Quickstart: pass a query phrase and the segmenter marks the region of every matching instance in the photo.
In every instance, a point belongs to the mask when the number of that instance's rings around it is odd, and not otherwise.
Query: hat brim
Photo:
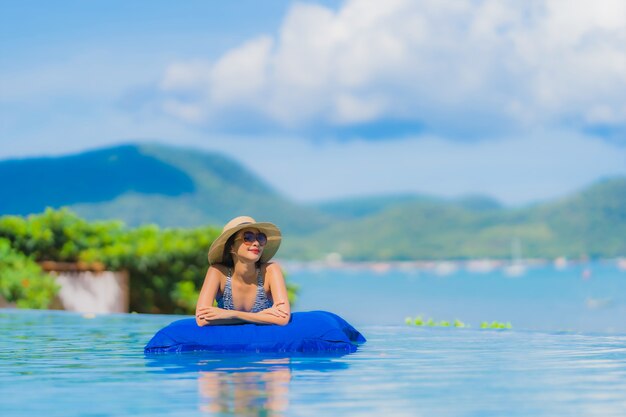
[[[281,243],[282,238],[281,233],[277,226],[268,222],[252,222],[237,225],[222,232],[214,241],[209,248],[208,257],[209,265],[224,263],[223,257],[225,245],[230,237],[241,230],[249,228],[257,229],[267,235],[267,242],[263,249],[263,252],[259,260],[263,263],[269,261],[277,252]]]

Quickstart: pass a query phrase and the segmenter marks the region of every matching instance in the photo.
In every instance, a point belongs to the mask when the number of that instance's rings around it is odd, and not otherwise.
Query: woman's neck
[[[247,263],[237,261],[234,266],[233,273],[233,277],[236,277],[246,282],[251,282],[256,281],[257,271],[256,263]]]

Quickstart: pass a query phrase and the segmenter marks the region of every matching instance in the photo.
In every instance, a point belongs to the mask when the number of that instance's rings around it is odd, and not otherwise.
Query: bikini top
[[[254,304],[250,312],[256,313],[273,306],[273,302],[270,297],[268,297],[264,289],[264,280],[260,268],[257,268],[257,290]],[[235,310],[232,297],[232,270],[229,268],[225,286],[222,295],[217,297],[216,299],[218,307],[228,310]]]

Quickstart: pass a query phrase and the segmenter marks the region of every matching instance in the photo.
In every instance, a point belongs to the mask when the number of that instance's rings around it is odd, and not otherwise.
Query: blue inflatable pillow
[[[170,324],[157,332],[144,349],[144,353],[174,353],[192,351],[237,352],[355,352],[358,344],[365,342],[365,338],[352,326],[336,314],[322,311],[292,313],[290,321],[286,326],[272,325],[244,324],[216,326],[198,326],[194,318],[181,319]]]

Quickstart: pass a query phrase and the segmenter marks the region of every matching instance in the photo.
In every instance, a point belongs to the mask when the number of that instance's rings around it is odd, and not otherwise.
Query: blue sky
[[[436,1],[368,0],[309,2],[260,1],[132,1],[0,1],[0,159],[64,154],[120,143],[150,141],[223,152],[239,160],[287,196],[303,202],[379,193],[425,193],[452,197],[467,194],[487,194],[509,204],[524,204],[564,195],[606,176],[626,175],[626,13],[626,3],[620,0],[537,0],[526,2],[483,0]]]

